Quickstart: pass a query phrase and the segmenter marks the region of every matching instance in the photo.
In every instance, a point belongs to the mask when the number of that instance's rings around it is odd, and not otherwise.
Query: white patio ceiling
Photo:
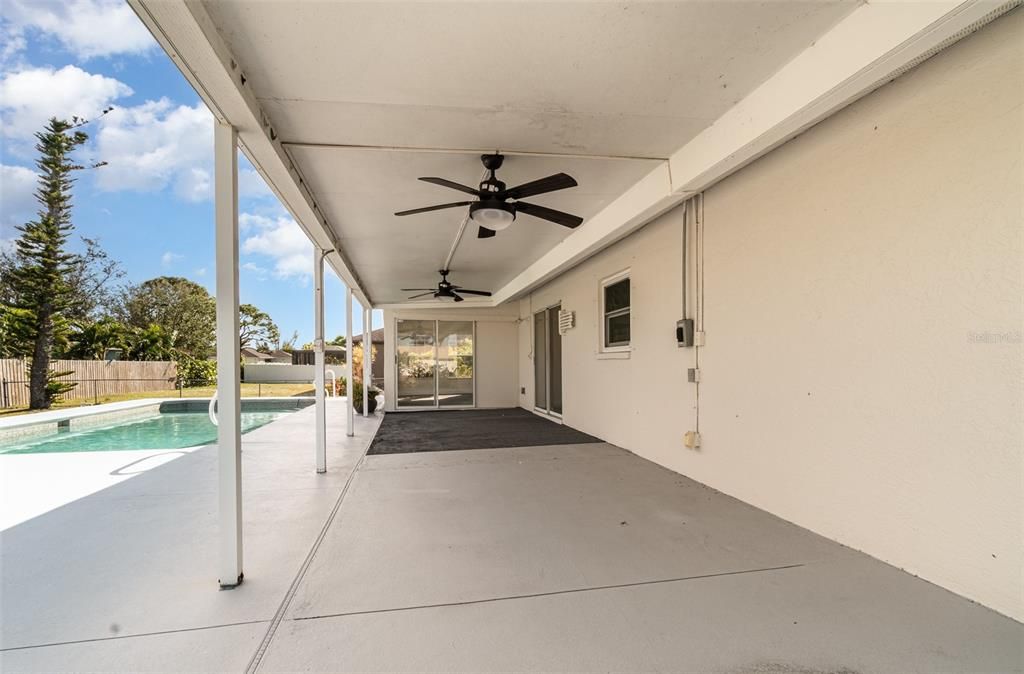
[[[856,0],[741,2],[392,3],[129,0],[221,120],[235,124],[246,152],[317,244],[336,251],[327,259],[363,300],[380,307],[403,302],[402,287],[432,287],[466,216],[465,208],[397,218],[393,211],[461,200],[459,193],[415,180],[419,176],[440,176],[474,186],[482,178],[479,153],[498,149],[509,157],[498,176],[511,185],[562,171],[575,176],[580,187],[530,200],[586,218],[575,232],[525,215],[492,239],[478,240],[470,223],[450,264],[456,284],[495,291],[494,303],[511,299],[605,246],[870,89],[955,34],[999,3],[959,1],[861,3]]]

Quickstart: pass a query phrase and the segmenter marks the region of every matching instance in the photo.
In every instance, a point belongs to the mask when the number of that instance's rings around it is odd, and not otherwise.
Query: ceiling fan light
[[[485,228],[495,231],[500,231],[505,229],[513,223],[515,219],[515,214],[509,210],[495,207],[482,207],[471,210],[471,219],[477,224]]]

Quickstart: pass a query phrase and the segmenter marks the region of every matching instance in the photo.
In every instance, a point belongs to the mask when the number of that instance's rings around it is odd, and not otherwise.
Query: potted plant
[[[356,378],[353,383],[353,394],[350,399],[355,410],[361,412],[363,403],[363,383],[360,379]],[[371,384],[368,390],[368,410],[371,414],[376,410],[377,404],[377,400],[376,396],[380,391]],[[340,379],[336,385],[336,394],[340,396],[346,395],[346,390],[345,379]]]

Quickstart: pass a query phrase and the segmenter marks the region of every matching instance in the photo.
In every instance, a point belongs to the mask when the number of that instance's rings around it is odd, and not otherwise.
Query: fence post
[[[8,382],[5,377],[2,382],[2,389],[3,407],[10,407],[8,392]]]
[[[98,404],[97,382],[97,380],[93,378],[94,400],[94,405]]]

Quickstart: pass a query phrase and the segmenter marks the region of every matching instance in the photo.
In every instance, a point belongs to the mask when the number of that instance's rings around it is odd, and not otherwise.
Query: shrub
[[[362,411],[363,397],[363,383],[361,379],[355,378],[353,384],[353,396],[350,398],[354,408],[358,411]],[[371,384],[369,388],[368,408],[370,413],[374,412],[377,404],[376,395],[379,391]],[[346,381],[344,377],[337,381],[335,388],[335,394],[339,396],[346,396]]]
[[[215,361],[194,358],[182,353],[177,360],[178,370],[176,386],[180,388],[216,385],[217,366]]]

